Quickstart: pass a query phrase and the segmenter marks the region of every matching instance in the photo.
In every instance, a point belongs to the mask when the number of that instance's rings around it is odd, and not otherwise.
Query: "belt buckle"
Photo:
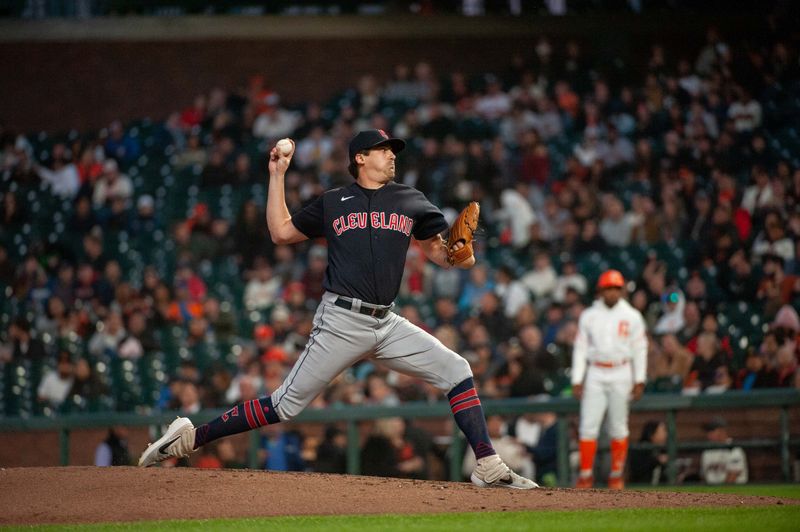
[[[381,309],[375,307],[371,309],[370,316],[372,317],[376,317],[378,313],[379,313]]]

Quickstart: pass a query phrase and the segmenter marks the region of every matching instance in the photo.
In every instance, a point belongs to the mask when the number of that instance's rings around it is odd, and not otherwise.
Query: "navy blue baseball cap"
[[[389,145],[393,153],[397,153],[403,150],[406,144],[404,140],[396,138],[390,138],[384,130],[378,129],[372,129],[359,132],[350,142],[349,147],[349,158],[352,162],[356,154],[362,151],[385,145]]]

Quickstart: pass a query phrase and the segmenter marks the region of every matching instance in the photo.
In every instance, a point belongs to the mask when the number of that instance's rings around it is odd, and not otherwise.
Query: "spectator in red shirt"
[[[207,102],[205,95],[200,94],[195,97],[192,106],[187,108],[182,111],[180,118],[181,125],[186,129],[190,129],[200,125],[205,118]]]
[[[89,146],[82,151],[77,167],[80,183],[82,187],[88,185],[92,186],[103,173],[103,165],[95,158],[95,151],[93,147]]]

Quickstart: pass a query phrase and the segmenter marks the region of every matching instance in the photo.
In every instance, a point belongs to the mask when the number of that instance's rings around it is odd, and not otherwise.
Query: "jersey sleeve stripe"
[[[253,429],[257,428],[258,426],[255,421],[252,410],[251,411],[252,405],[252,401],[244,402],[244,406],[243,408],[245,412],[247,422],[250,428]]]
[[[261,407],[260,402],[257,398],[251,402],[257,419],[259,426],[264,426],[268,424],[266,417]]]

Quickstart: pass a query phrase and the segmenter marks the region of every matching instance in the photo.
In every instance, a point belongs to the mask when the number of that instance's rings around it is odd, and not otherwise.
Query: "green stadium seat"
[[[112,384],[112,395],[115,401],[116,409],[120,411],[131,411],[142,402],[142,390],[138,365],[134,361],[125,359],[113,358],[110,362],[110,372]]]
[[[646,393],[680,393],[683,387],[683,381],[677,375],[672,377],[661,377],[647,383],[646,388]]]
[[[608,263],[603,262],[601,253],[593,252],[591,253],[578,255],[575,259],[577,269],[587,280],[590,286],[594,285],[597,279],[604,269],[603,265]]]
[[[560,396],[566,391],[571,389],[571,382],[570,377],[565,370],[562,369],[548,375],[544,379],[544,387],[548,394],[555,396]]]
[[[163,352],[157,352],[144,355],[138,361],[142,391],[141,404],[146,405],[151,405],[156,403],[158,399],[161,387],[167,383],[168,377],[166,370],[166,366],[163,360],[165,356]]]

